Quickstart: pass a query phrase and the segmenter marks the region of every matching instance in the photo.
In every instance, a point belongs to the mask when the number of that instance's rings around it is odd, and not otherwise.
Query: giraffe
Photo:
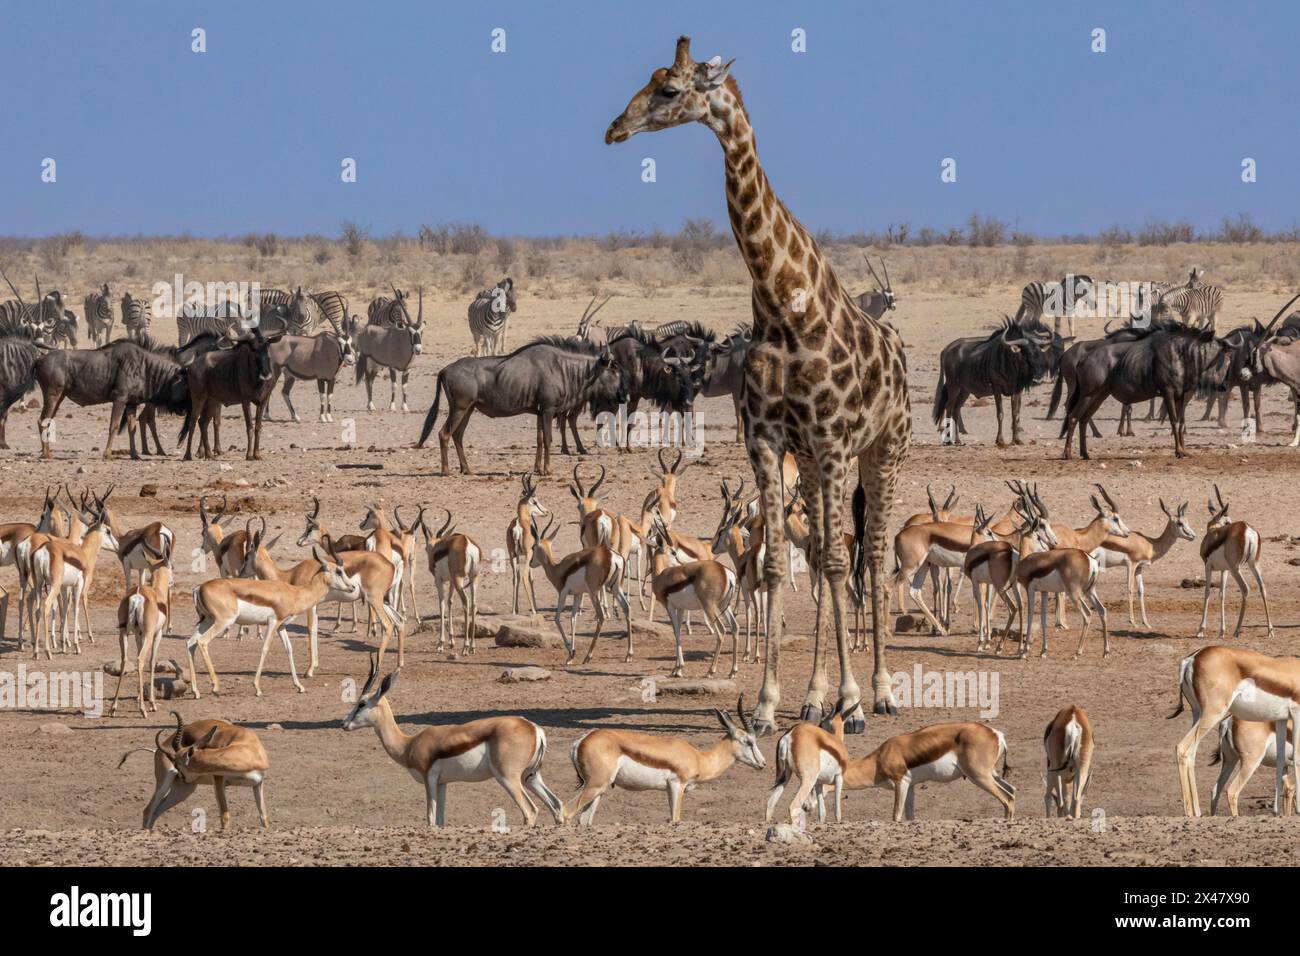
[[[672,67],[657,69],[605,132],[605,144],[622,143],[633,135],[699,121],[715,132],[724,153],[727,204],[732,231],[752,278],[753,339],[745,363],[744,410],[746,449],[760,489],[766,541],[764,578],[769,604],[764,675],[754,724],[763,733],[774,732],[780,695],[779,672],[782,585],[787,575],[781,462],[785,450],[796,456],[820,575],[826,576],[819,595],[814,636],[814,666],[801,717],[819,716],[827,689],[826,662],[821,645],[832,607],[840,670],[839,698],[855,702],[845,732],[863,733],[865,722],[849,658],[845,580],[848,562],[841,532],[845,485],[854,457],[866,496],[866,553],[871,585],[874,713],[897,714],[886,664],[881,590],[887,526],[899,472],[911,439],[911,416],[902,339],[891,326],[863,314],[809,234],[777,197],[758,161],[753,131],[729,63],[692,61],[687,37],[680,37]]]

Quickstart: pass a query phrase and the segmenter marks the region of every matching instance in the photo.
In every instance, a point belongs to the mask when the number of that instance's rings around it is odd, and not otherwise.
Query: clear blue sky
[[[1203,229],[1244,211],[1270,230],[1300,223],[1299,4],[1292,2],[816,2],[542,2],[397,2],[0,0],[0,61],[5,64],[4,150],[0,150],[0,235],[40,235],[77,228],[91,235],[287,233],[336,234],[342,220],[354,220],[378,234],[415,231],[421,222],[476,221],[495,233],[528,235],[678,228],[687,216],[725,222],[720,154],[712,134],[698,125],[604,146],[603,130],[654,68],[671,62],[676,35],[690,33],[696,58],[730,57],[756,128],[760,155],[777,190],[806,225],[843,232],[880,229],[892,221],[948,227],[979,211],[1045,236],[1184,217]],[[958,183],[940,183],[942,158],[957,159]],[[357,159],[358,182],[340,182],[342,157]],[[1242,157],[1257,160],[1258,182],[1241,183]],[[206,29],[208,53],[189,51],[194,27]],[[44,157],[57,160],[57,184],[39,180]],[[658,182],[641,183],[640,161],[655,158]],[[1092,28],[1105,28],[1107,53],[1090,52]],[[491,53],[491,30],[505,28],[507,52]],[[806,30],[807,53],[791,52],[791,30]]]

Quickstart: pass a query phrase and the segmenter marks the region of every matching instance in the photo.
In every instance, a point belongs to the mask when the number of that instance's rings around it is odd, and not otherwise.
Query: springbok
[[[1090,766],[1093,750],[1093,733],[1088,715],[1080,706],[1068,705],[1060,710],[1046,727],[1044,734],[1044,746],[1046,758],[1045,795],[1045,812],[1047,817],[1056,816],[1079,820],[1085,789],[1090,780]]]
[[[848,790],[887,786],[894,791],[893,821],[914,820],[915,786],[927,782],[944,784],[965,778],[997,799],[1004,809],[1005,819],[1014,817],[1015,788],[1005,779],[1009,774],[1006,740],[1002,732],[979,723],[948,723],[933,725],[889,738],[867,756],[847,762],[843,775],[843,787]],[[999,758],[1002,762],[1002,774],[995,773]]]
[[[907,593],[917,605],[935,633],[945,636],[951,623],[952,597],[947,597],[943,606],[936,609],[942,614],[942,621],[927,607],[922,589],[929,568],[950,569],[963,567],[968,550],[978,542],[973,525],[956,523],[948,521],[912,525],[899,530],[894,540],[896,567],[893,584],[886,589],[883,614],[888,621],[890,602],[897,590],[900,594],[904,582],[909,582]],[[898,604],[903,607],[901,595]]]
[[[1195,758],[1200,741],[1227,716],[1272,723],[1276,740],[1276,753],[1285,753],[1287,724],[1300,727],[1300,658],[1273,658],[1244,648],[1210,645],[1182,660],[1179,665],[1179,702],[1170,719],[1182,713],[1185,703],[1191,706],[1193,725],[1175,748],[1185,814],[1190,817],[1201,817],[1195,778]],[[1280,816],[1284,806],[1283,781],[1286,771],[1285,761],[1276,761],[1274,814]],[[1300,792],[1300,763],[1292,761],[1296,790]]]
[[[395,629],[399,635],[399,662],[403,660],[404,640],[401,617],[389,603],[395,571],[392,563],[381,555],[370,551],[335,552],[330,541],[323,549],[333,561],[341,566],[347,578],[359,587],[329,591],[321,602],[332,600],[355,605],[359,600],[367,610],[367,636],[376,636],[380,661]],[[307,587],[319,569],[319,562],[313,558],[306,559],[287,569],[280,569],[270,554],[270,546],[262,543],[266,528],[264,521],[261,528],[253,534],[245,563],[238,576]],[[319,605],[314,605],[307,610],[310,659],[306,677],[313,677],[319,664],[318,640],[319,622]]]
[[[171,565],[175,543],[175,532],[162,521],[153,521],[143,527],[123,531],[112,509],[106,509],[106,520],[117,541],[116,555],[121,565],[125,587],[129,589],[132,585],[132,574],[136,575],[137,583],[146,583],[146,573],[152,574],[155,569],[162,565]]]
[[[703,752],[684,740],[634,731],[602,728],[588,732],[572,745],[571,758],[580,783],[580,791],[563,805],[563,820],[566,824],[576,815],[581,826],[591,826],[602,795],[614,788],[636,791],[659,790],[668,794],[670,823],[681,823],[683,794],[701,784],[719,779],[737,760],[755,769],[763,770],[766,763],[744,707],[742,694],[736,706],[737,725],[725,711],[715,708],[714,712],[726,735],[711,748]]]
[[[387,698],[398,677],[398,670],[386,675],[375,693],[370,693],[378,671],[376,655],[371,655],[369,675],[357,702],[341,726],[348,731],[372,726],[387,754],[425,785],[427,825],[444,827],[447,804],[446,788],[449,783],[476,783],[495,779],[516,803],[528,826],[533,826],[539,809],[528,794],[538,797],[559,823],[564,822],[561,800],[547,787],[541,775],[541,765],[547,749],[546,735],[540,727],[520,716],[490,717],[463,724],[431,726],[411,736],[399,729]]]
[[[318,497],[312,496],[313,505],[312,511],[305,515],[305,528],[297,543],[300,548],[310,544],[314,538],[326,552],[339,554],[369,550],[369,536],[354,534],[331,535],[320,515],[321,505]],[[342,606],[341,601],[335,605],[335,613],[332,628],[339,629]],[[351,630],[355,632],[357,625],[356,609],[353,603],[352,610]],[[394,564],[394,578],[392,587],[396,585],[396,565]]]
[[[675,665],[669,676],[678,677],[683,675],[682,627],[684,615],[692,610],[703,611],[706,626],[716,641],[708,676],[715,676],[722,645],[722,628],[724,624],[729,628],[732,638],[732,665],[729,677],[735,677],[739,670],[738,653],[738,625],[731,608],[737,591],[737,576],[733,570],[714,560],[675,563],[669,556],[672,552],[668,529],[657,513],[653,518],[653,526],[646,540],[651,552],[654,596],[664,605],[673,628],[676,650]]]
[[[558,527],[553,530],[554,516],[535,538],[530,566],[542,569],[557,592],[555,622],[567,651],[566,665],[572,663],[576,656],[576,626],[584,594],[590,596],[596,620],[595,632],[583,664],[589,664],[606,617],[603,600],[605,589],[612,589],[625,618],[627,646],[625,662],[632,660],[633,650],[629,603],[621,587],[622,563],[617,553],[602,545],[583,549],[558,560],[554,557],[553,542],[559,531]],[[566,634],[562,625],[562,615],[570,595],[573,595],[571,621],[572,636]]]
[[[1041,658],[1048,655],[1047,607],[1049,594],[1067,597],[1080,613],[1082,622],[1079,644],[1075,656],[1081,656],[1092,617],[1089,606],[1098,614],[1103,638],[1103,657],[1109,657],[1109,639],[1106,609],[1097,594],[1098,563],[1090,552],[1109,533],[1123,538],[1129,532],[1103,489],[1104,503],[1094,495],[1089,498],[1098,515],[1088,527],[1093,529],[1084,539],[1087,549],[1066,545],[1060,525],[1049,525],[1059,544],[1050,550],[1023,555],[1016,568],[1016,581],[1026,594],[1024,637],[1022,641],[1022,656],[1026,656],[1031,645],[1035,595],[1040,595]],[[1046,522],[1049,515],[1034,491],[1030,497],[1040,517]]]
[[[766,805],[765,822],[770,823],[785,788],[791,780],[797,778],[797,787],[789,807],[790,823],[796,826],[814,802],[818,811],[818,823],[825,822],[826,813],[824,787],[834,787],[834,816],[837,823],[842,822],[843,774],[849,759],[844,741],[844,717],[856,707],[856,703],[847,708],[841,699],[832,712],[824,713],[818,724],[805,721],[798,722],[778,740],[776,750],[776,777]]]
[[[1266,722],[1245,720],[1237,716],[1220,721],[1219,745],[1210,763],[1221,762],[1222,766],[1211,795],[1211,815],[1216,815],[1220,798],[1226,799],[1229,816],[1238,816],[1238,796],[1259,765],[1277,768],[1277,739],[1273,726]],[[1291,776],[1287,775],[1284,767],[1283,778],[1284,799],[1282,814],[1287,816],[1295,811],[1295,787]],[[1288,768],[1294,761],[1294,729],[1288,724],[1285,764]]]
[[[85,516],[87,523],[86,534],[78,544],[62,538],[47,538],[32,549],[30,560],[34,593],[44,595],[41,604],[41,618],[45,639],[47,659],[51,659],[50,620],[54,602],[59,603],[61,622],[61,648],[65,654],[68,649],[68,617],[70,608],[74,619],[73,642],[77,654],[81,651],[79,636],[82,600],[91,583],[100,548],[116,549],[117,542],[105,518],[105,503],[112,492],[111,488],[102,498],[96,495],[91,512]],[[37,639],[33,625],[33,656],[38,655]]]
[[[573,480],[569,487],[570,492],[577,502],[579,522],[579,537],[583,547],[612,546],[615,516],[601,508],[596,493],[605,480],[606,476],[605,468],[601,464],[601,476],[593,483],[585,488],[578,474],[578,466],[574,465]]]
[[[52,492],[47,486],[40,520],[35,524],[24,522],[15,522],[0,524],[0,567],[11,564],[18,570],[20,595],[25,594],[27,590],[28,565],[25,561],[19,562],[19,548],[34,534],[50,534],[61,536],[66,535],[67,527],[61,507],[57,506],[58,490]],[[8,589],[0,585],[0,641],[3,641],[7,622],[10,594]],[[23,616],[20,608],[18,619],[18,648],[22,646]]]
[[[1194,541],[1197,536],[1186,519],[1188,503],[1184,502],[1172,513],[1160,498],[1160,507],[1166,518],[1166,525],[1159,535],[1150,536],[1140,532],[1132,532],[1127,536],[1120,537],[1108,535],[1092,553],[1101,571],[1114,567],[1126,567],[1128,582],[1128,608],[1130,625],[1136,625],[1134,613],[1134,596],[1136,591],[1141,615],[1141,627],[1150,629],[1145,604],[1144,572],[1150,565],[1164,556],[1178,540]]]
[[[481,547],[468,536],[455,531],[451,511],[446,509],[446,521],[436,533],[431,535],[421,506],[415,525],[423,534],[428,567],[437,587],[439,606],[439,639],[435,650],[441,650],[445,645],[454,647],[454,635],[450,620],[453,592],[462,602],[464,632],[461,654],[473,653],[476,649],[477,613],[477,591],[482,555]]]
[[[124,754],[119,764],[119,769],[131,754],[141,750],[154,754],[155,790],[143,813],[143,828],[150,831],[163,813],[190,797],[200,785],[211,785],[214,789],[220,813],[222,830],[228,829],[230,818],[226,793],[226,786],[251,786],[261,826],[265,829],[269,827],[264,791],[264,784],[269,761],[260,740],[252,730],[220,719],[206,719],[184,724],[177,711],[171,711],[177,722],[169,750],[162,742],[162,729],[156,735],[154,748],[136,748]]]
[[[262,697],[260,680],[272,637],[278,633],[286,652],[293,684],[299,693],[306,693],[297,673],[287,623],[319,604],[332,591],[354,596],[360,591],[360,584],[347,575],[343,567],[327,559],[317,548],[312,549],[318,570],[304,586],[282,582],[239,578],[220,578],[207,581],[193,589],[193,603],[199,619],[194,632],[187,642],[190,665],[190,692],[195,700],[200,696],[196,665],[196,651],[202,655],[215,695],[220,693],[219,680],[206,646],[235,624],[267,627],[253,683],[257,697]]]
[[[138,684],[137,701],[142,717],[146,717],[144,669],[147,655],[149,668],[149,706],[152,711],[157,712],[155,679],[158,651],[171,619],[171,573],[168,565],[164,564],[153,571],[149,585],[140,584],[130,588],[119,604],[117,612],[120,652],[119,673],[109,716],[114,717],[119,700],[122,681],[127,669],[127,654],[130,638],[135,638]]]
[[[1098,512],[1088,524],[1081,528],[1074,528],[1066,524],[1052,523],[1051,528],[1058,541],[1058,547],[1084,551],[1091,555],[1107,537],[1124,538],[1131,533],[1119,514],[1119,509],[1101,484],[1094,485],[1100,493],[1106,508],[1102,510],[1092,495],[1094,507]],[[1068,626],[1065,617],[1065,596],[1058,592],[1056,607],[1056,626],[1061,629]],[[1049,517],[1046,507],[1038,496],[1036,484],[1029,496],[1032,503],[1046,521]]]
[[[766,603],[762,589],[762,568],[766,549],[763,531],[745,533],[742,529],[744,511],[741,497],[744,485],[743,479],[736,492],[732,493],[724,479],[721,489],[724,506],[722,515],[711,544],[711,553],[715,555],[727,554],[731,559],[737,575],[740,594],[745,606],[746,636],[742,660],[759,662],[759,649],[766,621]]]
[[[397,532],[396,537],[398,550],[404,570],[402,581],[406,590],[398,589],[397,611],[404,613],[407,596],[417,628],[420,624],[421,620],[417,605],[415,587],[416,521],[408,525],[400,518],[400,505],[394,507],[394,522]]]
[[[511,566],[513,583],[512,614],[519,615],[519,596],[521,585],[528,600],[531,616],[535,623],[538,618],[530,564],[536,519],[547,516],[550,512],[539,502],[532,471],[521,477],[522,486],[515,517],[506,528],[506,551]]]
[[[1230,573],[1240,589],[1241,599],[1238,619],[1233,634],[1234,638],[1240,635],[1250,592],[1249,587],[1240,570],[1243,564],[1248,567],[1259,588],[1265,614],[1268,638],[1272,638],[1275,632],[1268,603],[1267,591],[1258,567],[1262,544],[1260,533],[1244,521],[1231,521],[1228,515],[1229,503],[1224,501],[1216,484],[1214,489],[1220,507],[1208,502],[1210,517],[1200,548],[1205,577],[1202,618],[1195,638],[1204,638],[1214,574],[1219,574],[1220,608],[1220,639],[1224,638],[1226,627],[1226,579]]]
[[[992,617],[996,595],[1008,609],[1008,618],[993,653],[997,655],[1013,624],[1023,612],[1023,601],[1016,574],[1020,559],[1027,554],[1056,547],[1057,541],[1050,525],[1041,519],[1034,508],[1026,501],[1022,501],[1023,510],[1019,512],[1022,522],[1018,530],[1010,534],[1001,535],[991,529],[991,517],[984,513],[981,505],[976,507],[975,533],[983,538],[968,550],[962,571],[971,581],[975,599],[977,632],[977,652],[988,648],[992,641]],[[1021,644],[1021,657],[1026,656],[1027,648]]]
[[[389,527],[385,511],[382,504],[371,504],[358,529],[369,534],[365,541],[364,549],[377,552],[392,562],[395,568],[394,588],[389,603],[398,608],[402,581],[406,570],[400,537],[393,534]]]

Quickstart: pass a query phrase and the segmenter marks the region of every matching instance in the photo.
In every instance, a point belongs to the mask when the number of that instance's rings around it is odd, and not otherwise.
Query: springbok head
[[[742,692],[737,702],[735,716],[739,726],[727,712],[719,708],[714,711],[732,746],[737,760],[759,771],[766,768],[766,761],[759,747],[758,741],[749,718],[744,709]]]
[[[1130,533],[1129,529],[1120,516],[1118,507],[1100,483],[1094,485],[1100,493],[1102,500],[1098,500],[1097,496],[1090,494],[1090,501],[1096,511],[1107,523],[1107,533],[1126,538]]]
[[[589,487],[585,487],[578,473],[579,466],[575,465],[573,471],[573,480],[569,487],[571,494],[576,499],[580,518],[584,518],[599,508],[599,499],[595,496],[598,490],[605,480],[606,474],[605,467],[600,465],[601,476]]]
[[[1178,537],[1185,540],[1192,541],[1196,539],[1196,535],[1186,518],[1188,503],[1184,502],[1179,506],[1176,512],[1171,512],[1161,498],[1159,502],[1162,511],[1175,531]]]

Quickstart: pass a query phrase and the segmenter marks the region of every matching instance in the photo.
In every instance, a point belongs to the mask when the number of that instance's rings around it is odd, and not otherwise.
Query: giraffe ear
[[[716,56],[706,63],[700,65],[700,82],[702,89],[706,91],[716,89],[724,83],[734,62],[734,58],[723,65],[720,56]]]

